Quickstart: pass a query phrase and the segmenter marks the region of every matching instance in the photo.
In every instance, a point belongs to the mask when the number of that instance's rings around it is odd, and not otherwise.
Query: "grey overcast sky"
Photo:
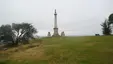
[[[100,24],[112,13],[113,13],[113,0],[0,0],[0,25],[5,24],[17,23],[26,22],[32,23],[37,29],[39,31],[38,34],[40,36],[46,36],[48,31],[51,31],[49,32],[53,33],[54,15],[54,9],[56,9],[58,14],[58,24],[59,32],[60,34],[63,30],[66,34],[67,35],[94,35],[96,33],[102,34],[101,32],[101,28]]]

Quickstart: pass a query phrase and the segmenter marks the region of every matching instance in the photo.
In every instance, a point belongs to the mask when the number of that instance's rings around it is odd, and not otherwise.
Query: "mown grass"
[[[49,58],[50,63],[53,64],[113,64],[113,39],[112,39],[113,37],[111,36],[100,36],[98,37],[73,37],[57,38],[51,38],[45,39],[45,43],[43,44],[45,44],[46,54]]]
[[[39,47],[37,47],[26,50],[19,52],[12,53],[9,57],[8,55],[8,59],[5,60],[7,61],[0,61],[0,63],[9,64],[113,64],[113,36],[87,36],[89,37],[85,36],[87,37],[61,37],[47,38],[43,38],[42,41],[42,45]]]

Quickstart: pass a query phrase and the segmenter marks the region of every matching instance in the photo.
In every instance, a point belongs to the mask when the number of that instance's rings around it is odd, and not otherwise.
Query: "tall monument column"
[[[57,21],[57,13],[55,9],[54,18],[54,26],[53,30],[54,30],[53,36],[60,36],[58,32]]]

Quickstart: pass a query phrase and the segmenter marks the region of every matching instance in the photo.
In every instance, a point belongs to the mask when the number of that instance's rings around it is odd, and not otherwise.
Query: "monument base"
[[[58,28],[54,28],[54,34],[51,36],[55,37],[59,37],[60,35],[58,33]]]
[[[60,37],[60,35],[52,35],[52,37]]]

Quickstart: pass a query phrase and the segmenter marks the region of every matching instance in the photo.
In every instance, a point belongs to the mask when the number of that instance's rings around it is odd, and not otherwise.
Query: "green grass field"
[[[29,48],[31,49],[27,49],[20,51],[14,52],[8,51],[11,50],[13,49],[10,49],[6,51],[2,52],[1,51],[0,64],[113,64],[113,36],[86,36],[84,37],[64,37],[48,38],[43,38],[42,41],[41,45],[39,47]],[[39,42],[35,41],[34,40],[35,44]],[[26,44],[25,46],[27,46]]]

